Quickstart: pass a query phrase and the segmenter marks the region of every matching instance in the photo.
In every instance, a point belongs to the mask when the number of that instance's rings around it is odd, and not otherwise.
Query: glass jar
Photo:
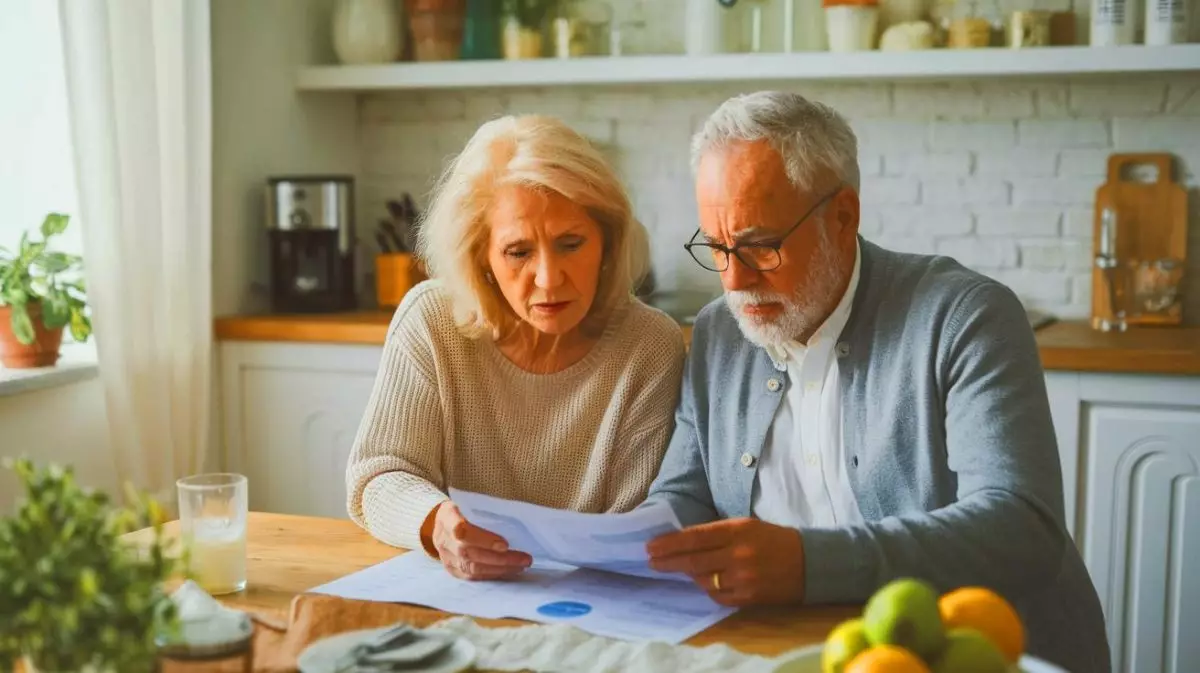
[[[572,0],[565,2],[560,2],[551,24],[551,47],[552,55],[557,58],[570,58],[605,55],[609,53],[609,38],[612,20],[611,9],[608,4],[599,0]]]
[[[879,8],[877,0],[824,0],[823,4],[829,50],[833,52],[846,52],[871,50],[875,48],[875,40],[878,28]]]
[[[1009,47],[1014,49],[1051,46],[1051,12],[1040,10],[1017,10],[1011,12],[1006,35],[1006,42]]]
[[[554,0],[503,0],[501,17],[502,35],[501,42],[503,58],[509,60],[541,58],[545,52],[545,37],[550,19],[556,11],[558,3]]]
[[[989,0],[958,0],[950,13],[947,29],[947,47],[959,49],[989,47],[1002,42],[1003,22],[994,3]]]
[[[500,11],[494,0],[467,0],[467,5],[461,52],[461,58],[468,60],[478,60],[497,59],[501,57],[500,34]]]

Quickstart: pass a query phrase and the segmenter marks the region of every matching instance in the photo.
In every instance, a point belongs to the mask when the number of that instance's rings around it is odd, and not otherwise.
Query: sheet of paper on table
[[[453,489],[448,493],[468,521],[505,538],[511,548],[529,553],[535,560],[534,566],[513,581],[471,582],[455,579],[437,562],[418,551],[395,558],[310,591],[353,599],[410,603],[482,618],[510,617],[546,623],[569,623],[592,634],[628,640],[679,643],[736,611],[717,604],[685,575],[657,573],[649,567],[645,543],[657,536],[680,529],[680,523],[667,503],[655,503],[623,514],[587,514],[547,508]]]
[[[540,562],[513,580],[476,582],[455,579],[437,562],[419,551],[407,553],[311,590],[312,592],[359,600],[416,604],[465,615],[487,618],[509,617],[544,623],[566,623],[597,635],[632,641],[657,641],[678,644],[736,611],[719,605],[692,583],[646,578]]]

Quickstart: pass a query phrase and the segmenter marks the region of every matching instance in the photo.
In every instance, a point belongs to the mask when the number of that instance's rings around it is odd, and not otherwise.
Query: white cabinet
[[[250,506],[252,510],[343,518],[347,518],[344,474],[348,455],[371,392],[381,354],[381,347],[340,345],[225,342],[220,347],[221,381],[221,406],[227,468],[248,475]]]
[[[1134,673],[1185,673],[1200,670],[1200,562],[1200,377],[1108,375],[1054,372],[1047,376],[1067,485],[1069,521],[1104,608],[1115,671]]]

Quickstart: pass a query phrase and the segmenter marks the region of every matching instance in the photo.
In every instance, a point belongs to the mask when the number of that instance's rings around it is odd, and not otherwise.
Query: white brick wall
[[[1031,306],[1069,317],[1085,317],[1090,311],[1093,197],[1105,174],[1106,157],[1113,151],[1169,151],[1177,154],[1192,200],[1186,315],[1189,323],[1200,324],[1200,199],[1200,78],[1183,76],[938,84],[782,83],[775,85],[830,104],[846,113],[860,139],[864,236],[876,242],[901,251],[945,254],[1007,283]],[[716,277],[693,264],[681,246],[696,228],[696,212],[688,164],[688,136],[723,99],[759,86],[676,85],[633,88],[583,87],[369,95],[360,100],[362,224],[369,227],[383,212],[383,201],[407,191],[423,199],[441,164],[483,120],[505,112],[540,112],[558,115],[600,144],[625,177],[637,212],[652,234],[656,278],[662,287],[719,289]],[[683,35],[670,34],[662,44],[679,46]],[[642,3],[648,22],[657,9]]]

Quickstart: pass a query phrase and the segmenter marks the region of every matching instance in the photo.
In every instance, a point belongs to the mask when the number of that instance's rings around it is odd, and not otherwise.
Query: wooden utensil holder
[[[1181,268],[1186,268],[1187,240],[1187,192],[1173,178],[1173,156],[1168,153],[1126,153],[1109,155],[1107,170],[1107,182],[1097,190],[1094,211],[1092,285],[1092,327],[1112,322],[1115,317],[1110,300],[1109,286],[1104,270],[1095,262],[1101,257],[1103,242],[1102,220],[1105,209],[1112,209],[1116,216],[1116,232],[1112,255],[1115,259],[1121,304],[1126,308],[1125,325],[1179,325],[1182,321],[1182,285],[1170,306],[1158,311],[1143,311],[1135,304],[1133,276],[1136,263],[1167,259],[1175,260]],[[1128,180],[1128,172],[1137,165],[1152,165],[1158,170],[1154,182]]]
[[[419,260],[410,253],[386,253],[377,255],[375,261],[377,302],[382,309],[393,310],[398,307],[406,293],[427,277]]]

